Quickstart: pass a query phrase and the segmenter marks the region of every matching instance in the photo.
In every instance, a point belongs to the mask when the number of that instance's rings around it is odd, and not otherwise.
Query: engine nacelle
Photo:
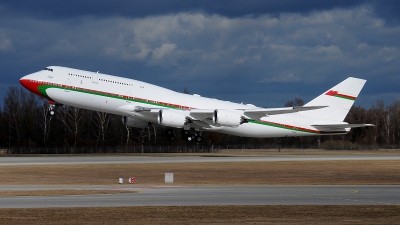
[[[159,111],[158,118],[158,122],[160,125],[172,127],[179,128],[183,127],[187,121],[185,115],[174,110],[162,109]]]
[[[236,127],[243,123],[243,119],[242,119],[241,115],[231,111],[220,109],[215,109],[213,115],[213,123],[216,124],[223,126]]]
[[[122,116],[122,122],[123,124],[128,126],[130,127],[141,128],[145,128],[147,127],[149,123],[146,121],[130,117],[128,117],[124,116],[123,118]]]

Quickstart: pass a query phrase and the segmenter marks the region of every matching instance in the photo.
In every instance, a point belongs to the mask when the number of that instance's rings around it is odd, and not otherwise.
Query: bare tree
[[[96,111],[98,112],[95,112],[93,117],[92,118],[93,121],[97,127],[97,133],[96,131],[97,141],[97,145],[99,141],[101,142],[101,146],[104,146],[105,138],[106,140],[106,135],[109,129],[110,120],[110,116],[108,113],[100,112]]]
[[[293,100],[287,101],[284,106],[287,107],[303,106],[304,105],[304,101],[300,98],[296,98]]]
[[[22,109],[20,98],[20,90],[16,87],[10,87],[4,100],[4,108],[5,116],[8,122],[9,130],[9,142],[11,142],[15,135],[16,136],[17,146],[21,146],[21,139],[22,111],[21,107]]]
[[[211,146],[211,152],[215,151],[214,150],[214,144],[220,140],[222,136],[222,135],[223,134],[214,132],[210,132],[208,133],[209,139],[208,144],[212,145]]]
[[[158,142],[157,141],[157,134],[158,128],[157,130],[156,126],[153,125],[152,128],[153,126],[154,138],[154,143]]]
[[[377,101],[376,104],[372,104],[371,108],[368,111],[368,116],[369,122],[375,125],[375,128],[370,130],[373,134],[373,138],[374,142],[380,144],[378,145],[386,144],[388,143],[388,139],[389,137],[387,132],[388,130],[388,125],[389,127],[388,121],[390,121],[390,119],[386,110],[385,111],[385,106],[383,101]]]
[[[389,114],[386,110],[383,116],[383,125],[384,133],[383,137],[385,141],[386,144],[388,144],[390,140],[390,133],[391,119]]]
[[[366,123],[368,113],[366,109],[360,106],[354,107],[353,105],[350,110],[345,119],[346,122],[350,123],[359,124]],[[366,136],[366,132],[365,129],[361,128],[352,128],[349,137],[351,138],[351,142],[357,142],[362,143],[365,136]]]
[[[151,140],[151,135],[150,126],[147,126],[148,134],[148,141],[150,144]]]
[[[83,109],[67,106],[62,106],[59,114],[60,118],[66,129],[70,135],[69,137],[72,139],[72,145],[70,149],[70,153],[73,154],[75,151],[77,145],[78,135],[82,125],[81,121],[83,117],[84,111]]]
[[[137,135],[136,133],[135,137],[141,144],[141,153],[145,152],[144,151],[144,144],[145,144],[147,139],[149,138],[149,133],[147,129],[147,132],[145,128],[141,128],[139,129],[138,127],[137,131]]]
[[[388,111],[391,123],[391,141],[393,144],[400,145],[400,101],[396,101],[388,108],[389,110]]]

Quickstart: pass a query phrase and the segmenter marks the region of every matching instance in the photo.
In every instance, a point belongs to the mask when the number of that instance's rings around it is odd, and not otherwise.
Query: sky
[[[0,107],[3,108],[3,100],[9,86],[20,86],[19,78],[52,65],[70,67],[130,78],[150,83],[181,92],[186,88],[191,94],[266,107],[282,107],[288,101],[299,98],[307,102],[350,76],[368,80],[355,104],[368,108],[379,99],[389,105],[400,99],[400,0],[339,0],[331,1],[309,0],[167,0],[126,1],[118,0],[90,1],[72,0],[65,1],[43,0],[0,0]]]

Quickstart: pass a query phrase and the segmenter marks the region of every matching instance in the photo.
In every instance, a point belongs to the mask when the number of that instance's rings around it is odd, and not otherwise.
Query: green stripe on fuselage
[[[95,95],[105,97],[111,98],[128,101],[140,103],[167,108],[176,109],[181,109],[181,108],[164,104],[149,102],[145,100],[133,99],[128,99],[123,97],[123,96],[116,94],[111,94],[98,92],[94,91],[78,89],[68,88],[63,87],[59,86],[49,85],[38,85],[38,90],[45,96],[49,98],[51,98],[46,94],[47,89],[51,88],[55,88],[59,89],[73,92],[77,92]]]
[[[300,127],[294,128],[296,126],[291,126],[282,124],[274,123],[275,122],[260,121],[252,120],[248,120],[249,123],[252,123],[267,126],[284,129],[299,132],[310,133],[315,134],[320,132],[316,131],[310,130],[309,129],[301,128]]]

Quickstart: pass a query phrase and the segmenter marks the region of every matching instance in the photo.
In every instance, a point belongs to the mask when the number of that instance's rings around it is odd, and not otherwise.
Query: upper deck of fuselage
[[[105,74],[97,72],[93,72],[65,67],[57,66],[49,66],[44,69],[35,73],[26,76],[21,78],[21,82],[24,79],[33,80],[46,83],[54,83],[58,85],[65,85],[72,89],[76,88],[79,89],[81,88],[89,90],[98,91],[126,96],[132,96],[151,102],[163,102],[181,106],[185,106],[188,108],[216,108],[239,109],[243,109],[258,108],[255,106],[235,103],[216,99],[181,93],[155,85],[132,79]]]

